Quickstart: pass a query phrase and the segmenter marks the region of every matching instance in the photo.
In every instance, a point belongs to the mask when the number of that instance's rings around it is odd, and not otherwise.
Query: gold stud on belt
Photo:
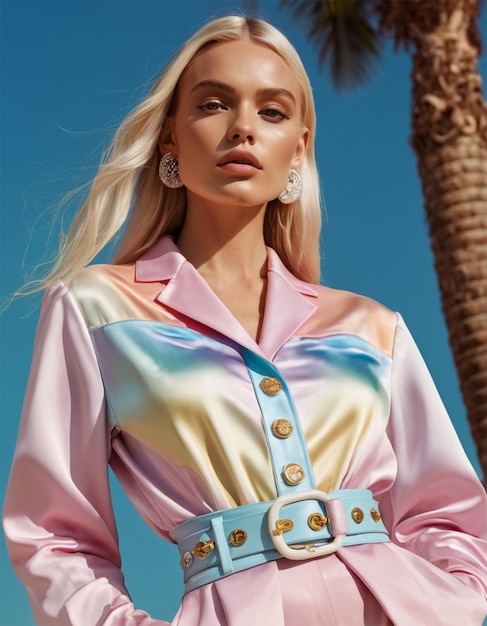
[[[317,512],[312,514],[308,517],[308,525],[313,531],[318,531],[322,530],[329,521],[329,517],[324,517],[321,513]]]
[[[275,529],[272,533],[275,537],[283,534],[292,530],[294,526],[292,520],[286,519],[277,519],[275,523]]]
[[[381,514],[375,508],[371,508],[370,513],[371,517],[374,522],[378,523],[382,518]]]
[[[193,563],[194,555],[203,560],[206,559],[207,554],[215,548],[215,542],[211,541],[201,541],[197,543],[192,551],[187,550],[182,554],[180,562],[182,568],[185,569],[189,568]]]
[[[215,549],[215,541],[199,541],[195,546],[192,553],[202,560],[206,559],[209,552]]]
[[[241,529],[235,529],[230,533],[229,540],[232,545],[236,547],[238,547],[242,545],[246,542],[247,538],[247,534],[245,530]]]

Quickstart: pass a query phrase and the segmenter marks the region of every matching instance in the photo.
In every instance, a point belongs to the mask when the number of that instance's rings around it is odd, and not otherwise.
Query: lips
[[[217,165],[221,167],[232,164],[238,165],[249,166],[258,169],[263,169],[258,159],[248,152],[240,150],[233,150],[228,153],[219,161]]]

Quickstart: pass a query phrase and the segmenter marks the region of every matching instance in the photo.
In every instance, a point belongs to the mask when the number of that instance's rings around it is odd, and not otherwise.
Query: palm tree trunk
[[[444,313],[464,401],[483,472],[487,478],[487,107],[482,98],[481,78],[477,72],[479,45],[475,24],[478,12],[478,0],[380,0],[378,7],[383,29],[393,31],[398,44],[414,45],[412,78],[413,86],[413,132],[411,143],[417,155],[419,172],[422,182],[427,218]]]

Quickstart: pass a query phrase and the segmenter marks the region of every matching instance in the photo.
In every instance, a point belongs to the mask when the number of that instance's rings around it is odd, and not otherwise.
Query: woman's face
[[[176,95],[176,111],[171,121],[170,141],[161,139],[161,151],[172,151],[178,158],[180,176],[188,191],[188,206],[204,202],[214,205],[235,205],[261,207],[278,196],[285,186],[290,168],[298,168],[305,154],[309,131],[303,127],[301,116],[301,98],[298,84],[291,70],[281,57],[266,46],[250,40],[236,40],[215,45],[200,54],[181,76]]]

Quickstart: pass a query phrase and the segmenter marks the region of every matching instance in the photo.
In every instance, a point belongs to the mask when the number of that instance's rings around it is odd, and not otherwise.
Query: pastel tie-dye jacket
[[[27,587],[38,624],[115,625],[166,624],[134,607],[124,586],[107,478],[109,462],[134,505],[155,531],[167,540],[173,527],[189,517],[215,510],[276,498],[276,489],[259,406],[241,354],[242,346],[272,363],[290,389],[305,436],[317,487],[325,492],[341,488],[369,488],[377,500],[393,542],[342,548],[337,554],[291,567],[279,560],[207,585],[186,595],[174,623],[180,626],[332,624],[467,625],[482,624],[487,590],[486,496],[464,454],[419,353],[400,316],[364,297],[299,281],[288,272],[273,250],[268,251],[268,289],[260,343],[254,342],[168,237],[163,239],[133,265],[88,266],[68,287],[60,283],[45,296],[15,457],[6,499],[4,525],[13,565]]]

